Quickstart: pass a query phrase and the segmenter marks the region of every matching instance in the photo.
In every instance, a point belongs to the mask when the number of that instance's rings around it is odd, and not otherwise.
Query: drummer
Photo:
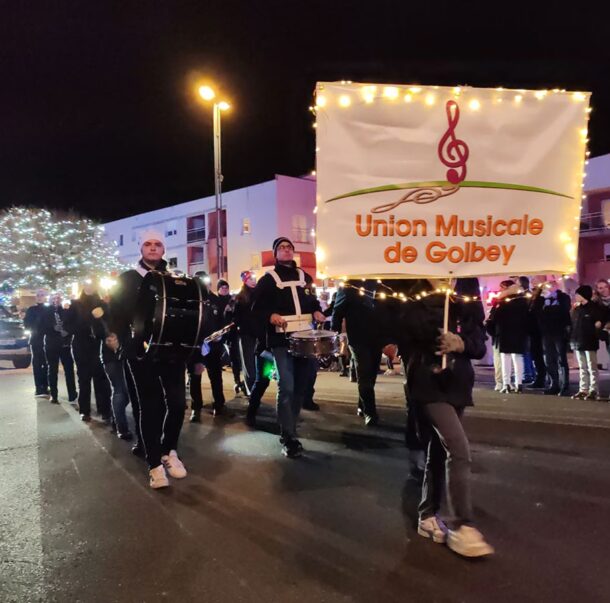
[[[133,409],[139,403],[139,419],[144,450],[149,467],[150,487],[156,489],[169,486],[168,476],[179,479],[186,477],[187,472],[176,451],[185,411],[185,362],[179,359],[161,362],[152,360],[143,355],[143,350],[137,349],[131,335],[131,330],[139,288],[146,274],[152,270],[167,273],[167,263],[163,258],[165,247],[163,234],[150,228],[141,234],[139,240],[141,257],[134,268],[121,274],[114,294],[111,298],[109,329],[106,345],[127,361],[135,380],[138,400],[132,400]]]
[[[314,321],[321,323],[325,321],[317,298],[310,293],[313,282],[312,277],[297,266],[294,260],[294,245],[287,237],[279,237],[273,243],[273,251],[276,262],[274,268],[268,271],[259,281],[254,291],[253,311],[267,325],[266,340],[275,360],[278,376],[277,413],[280,428],[280,442],[282,446],[282,453],[291,459],[301,455],[303,448],[297,437],[297,421],[311,375],[312,367],[316,360],[308,358],[294,357],[288,353],[288,340],[291,333],[309,329]]]

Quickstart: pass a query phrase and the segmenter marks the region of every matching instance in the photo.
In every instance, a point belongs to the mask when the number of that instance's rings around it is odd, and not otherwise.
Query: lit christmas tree
[[[87,278],[97,278],[122,271],[126,268],[119,260],[116,244],[105,241],[103,226],[97,225],[88,219],[63,217],[43,209],[13,207],[0,213],[0,292],[22,288],[46,288],[50,290],[68,292],[73,282],[80,282]]]

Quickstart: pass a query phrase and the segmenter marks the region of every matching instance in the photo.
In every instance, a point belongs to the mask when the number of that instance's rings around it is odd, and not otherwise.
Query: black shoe
[[[354,377],[350,377],[350,382],[353,383],[357,383],[357,379]]]
[[[112,425],[113,419],[111,415],[102,415],[102,421],[107,425]]]
[[[145,454],[143,444],[140,442],[136,442],[132,447],[131,451],[133,455],[140,457],[144,457]]]
[[[520,384],[515,387],[513,391],[515,391],[513,392],[519,394],[523,393],[523,385]]]
[[[512,390],[510,385],[504,385],[500,391],[499,393],[504,394],[508,394],[512,393]]]
[[[320,406],[316,403],[313,400],[303,404],[302,408],[305,410],[314,411],[320,411]]]
[[[286,440],[282,447],[282,454],[289,458],[297,458],[301,456],[303,448],[299,441],[295,439]]]
[[[129,441],[131,441],[133,439],[133,435],[131,432],[127,431],[128,432],[121,433],[117,433],[117,437],[122,440]]]
[[[560,392],[558,388],[549,388],[544,390],[544,395],[559,395]]]
[[[378,424],[379,420],[377,415],[371,415],[365,414],[364,417],[364,421],[366,426],[374,426]]]
[[[53,404],[60,404],[59,400],[57,398],[53,398],[49,401]]]
[[[528,385],[528,388],[535,389],[541,389],[545,388],[546,384],[544,381],[535,380],[532,384]]]
[[[231,418],[235,415],[230,411],[223,405],[224,406],[213,407],[212,411],[211,412],[214,417],[218,417]]]
[[[77,400],[78,394],[76,393],[71,394],[73,395],[69,395],[68,400],[70,402],[74,402]]]
[[[192,423],[200,423],[201,421],[201,411],[199,410],[192,410],[189,421]]]
[[[236,396],[240,395],[241,391],[241,385],[238,383],[237,382],[234,386],[234,392]]]
[[[340,372],[339,375],[341,377],[348,377],[348,373],[346,372]]]
[[[245,420],[245,425],[251,428],[256,428],[256,415],[253,413],[248,412],[246,415]]]
[[[91,420],[91,418],[89,414],[87,414],[81,413],[80,416],[81,421],[86,422],[90,422]]]
[[[567,388],[563,388],[556,394],[561,397],[565,397],[570,396],[570,390]]]
[[[362,417],[364,416],[364,412],[360,406],[357,410],[357,416]]]

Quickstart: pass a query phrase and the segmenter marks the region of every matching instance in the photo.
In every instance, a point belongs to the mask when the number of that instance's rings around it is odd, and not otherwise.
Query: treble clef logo
[[[460,114],[458,104],[452,100],[446,102],[446,110],[448,121],[448,128],[440,141],[438,148],[438,154],[442,163],[449,168],[446,173],[447,179],[451,184],[458,184],[464,180],[466,176],[466,165],[469,155],[469,149],[466,143],[455,136],[455,129],[458,123]]]

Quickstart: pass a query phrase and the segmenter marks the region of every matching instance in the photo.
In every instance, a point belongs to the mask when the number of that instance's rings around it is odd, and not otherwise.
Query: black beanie
[[[229,283],[225,280],[224,279],[220,279],[217,283],[217,290],[218,292],[220,288],[224,286],[229,287]]]
[[[579,295],[588,301],[592,301],[591,300],[593,296],[593,291],[591,286],[587,285],[582,285],[576,289],[575,294]]]
[[[279,237],[274,240],[272,247],[273,251],[274,258],[277,254],[277,249],[280,244],[284,242],[286,242],[292,246],[293,250],[294,250],[294,245],[291,240],[286,237]]]

